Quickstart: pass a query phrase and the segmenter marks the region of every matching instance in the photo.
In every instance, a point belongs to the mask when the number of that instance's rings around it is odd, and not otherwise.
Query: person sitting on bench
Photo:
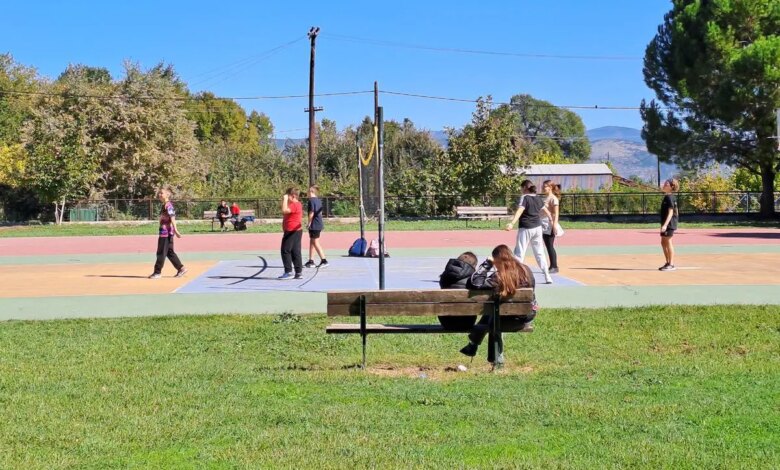
[[[220,223],[220,227],[221,231],[229,230],[225,226],[225,221],[230,218],[230,210],[225,200],[221,200],[221,201],[216,210],[216,215]]]
[[[472,276],[469,283],[469,289],[479,289],[492,290],[502,298],[510,297],[514,295],[518,288],[535,288],[535,279],[529,267],[518,261],[508,246],[502,244],[494,248],[491,256],[483,262]],[[475,357],[479,346],[490,330],[493,319],[492,315],[483,315],[468,336],[470,342],[459,351],[463,354],[470,357]],[[534,319],[536,313],[535,309],[530,314],[519,316],[501,316],[501,332],[514,332],[522,330],[526,325]],[[488,353],[488,362],[495,363],[495,351],[491,349]],[[500,336],[496,339],[499,345],[499,353],[503,353],[503,342]]]
[[[450,259],[445,266],[444,270],[440,276],[439,284],[441,289],[468,289],[468,283],[471,277],[475,272],[478,260],[474,253],[468,251],[459,255],[457,259]],[[438,318],[443,328],[447,330],[460,331],[467,331],[473,327],[476,321],[476,316],[439,316]]]

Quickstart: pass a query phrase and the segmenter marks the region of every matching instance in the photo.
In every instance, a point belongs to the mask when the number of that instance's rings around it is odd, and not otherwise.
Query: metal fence
[[[560,208],[562,216],[654,215],[658,213],[663,197],[663,193],[567,193],[562,196]],[[460,195],[430,195],[426,196],[386,196],[385,201],[386,218],[444,218],[455,217],[455,207],[461,205],[503,206],[514,209],[518,195],[510,195],[503,197],[483,197],[476,201],[467,201]],[[677,194],[678,205],[680,214],[755,214],[759,212],[760,192],[726,192],[686,192]],[[159,201],[148,199],[109,199],[98,201],[83,201],[69,205],[72,214],[80,214],[78,219],[83,220],[83,213],[93,214],[97,220],[155,220],[160,209]],[[328,217],[358,217],[360,212],[358,197],[323,197],[323,216]],[[238,203],[242,210],[254,210],[256,218],[280,218],[280,199],[256,198],[241,198],[229,200]],[[202,219],[205,211],[215,210],[219,202],[216,198],[174,201],[179,219]],[[775,210],[780,212],[780,193],[775,193]],[[367,214],[370,218],[376,214]]]

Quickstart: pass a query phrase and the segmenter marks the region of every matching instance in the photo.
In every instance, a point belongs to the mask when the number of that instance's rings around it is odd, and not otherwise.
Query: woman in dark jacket
[[[458,258],[449,260],[440,276],[439,284],[441,289],[469,289],[468,284],[471,277],[475,272],[478,260],[474,253],[468,251],[461,254]],[[440,323],[445,330],[454,331],[469,331],[474,325],[476,321],[476,316],[446,316],[442,315],[438,317]]]
[[[492,256],[483,262],[472,276],[469,283],[469,289],[479,289],[492,290],[501,298],[513,297],[518,288],[535,288],[535,280],[529,267],[519,262],[507,245],[498,245],[492,252]],[[474,327],[469,335],[469,344],[459,351],[470,358],[475,356],[479,346],[492,326],[492,315],[483,315],[480,320]],[[501,316],[501,330],[505,332],[512,332],[521,330],[534,319],[537,311],[534,310],[527,315],[517,316]],[[494,351],[490,350],[488,354],[488,362],[494,362]],[[503,352],[503,343],[499,336],[498,340],[500,352]],[[498,362],[503,362],[500,357]]]

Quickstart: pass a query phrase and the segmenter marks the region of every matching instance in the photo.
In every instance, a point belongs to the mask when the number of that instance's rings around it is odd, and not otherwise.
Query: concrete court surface
[[[176,247],[190,272],[183,279],[172,278],[173,269],[167,264],[163,279],[153,281],[145,278],[151,271],[153,237],[78,237],[35,239],[0,239],[0,320],[78,317],[104,317],[173,314],[323,312],[327,290],[378,288],[378,260],[344,257],[349,243],[357,233],[330,233],[325,244],[331,265],[322,269],[306,269],[301,281],[280,281],[275,278],[283,271],[277,249],[280,236],[273,234],[233,237],[231,233],[185,237]],[[571,230],[558,243],[561,271],[553,285],[539,284],[538,296],[543,307],[589,307],[667,304],[780,304],[780,229],[705,231],[688,230],[675,236],[678,271],[661,273],[656,268],[663,262],[657,236],[653,231]],[[515,234],[501,231],[465,231],[461,232],[395,232],[386,234],[392,257],[386,259],[386,288],[437,288],[438,275],[448,259],[469,248],[484,258],[495,243],[513,244]],[[533,268],[537,266],[530,253],[525,261]],[[304,260],[308,243],[304,240]]]

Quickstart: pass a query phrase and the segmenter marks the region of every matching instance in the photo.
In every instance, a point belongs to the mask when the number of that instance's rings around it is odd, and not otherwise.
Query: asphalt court
[[[339,290],[374,289],[379,288],[379,260],[374,258],[357,258],[345,257],[329,258],[329,266],[321,268],[304,268],[302,280],[281,280],[277,279],[284,271],[280,258],[267,258],[259,255],[256,259],[221,261],[194,280],[177,289],[176,293],[218,293],[264,291],[306,291],[323,292]],[[425,258],[419,257],[385,257],[385,289],[439,289],[439,276],[448,260],[436,257]],[[553,275],[554,285],[567,286],[582,285],[578,282],[558,275]],[[538,288],[549,288],[553,286],[544,285],[544,278],[540,270],[532,266]]]

